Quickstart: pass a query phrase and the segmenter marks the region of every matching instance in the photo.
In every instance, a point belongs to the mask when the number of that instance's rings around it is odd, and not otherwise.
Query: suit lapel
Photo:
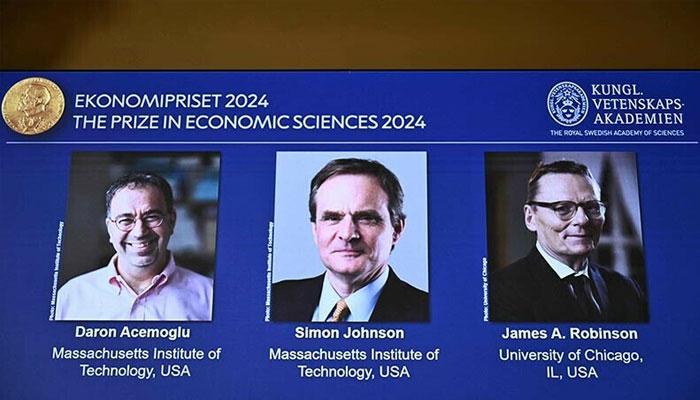
[[[324,276],[324,273],[308,281],[308,282],[306,287],[297,292],[297,297],[294,301],[295,308],[291,311],[294,316],[292,320],[303,321],[311,321],[315,310],[318,304],[321,294]]]
[[[594,294],[598,302],[600,307],[603,320],[607,320],[608,314],[608,310],[609,298],[606,284],[599,271],[596,265],[589,263],[589,273],[595,290]]]
[[[396,311],[401,304],[397,301],[400,281],[391,268],[389,267],[389,275],[384,287],[381,292],[369,321],[373,322],[382,321],[392,321],[398,320]]]
[[[528,257],[531,261],[527,264],[531,266],[531,277],[536,288],[534,295],[535,299],[533,302],[537,320],[551,320],[556,321],[577,320],[583,317],[582,313],[570,292],[569,287],[556,273],[549,265],[536,248],[533,248]]]

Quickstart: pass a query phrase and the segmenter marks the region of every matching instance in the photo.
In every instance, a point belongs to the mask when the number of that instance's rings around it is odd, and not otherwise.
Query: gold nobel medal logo
[[[53,82],[44,78],[35,77],[22,80],[13,85],[4,96],[2,103],[2,116],[7,125],[16,132],[26,135],[33,135],[40,134],[50,129],[58,122],[62,115],[65,107],[65,100],[61,89]]]

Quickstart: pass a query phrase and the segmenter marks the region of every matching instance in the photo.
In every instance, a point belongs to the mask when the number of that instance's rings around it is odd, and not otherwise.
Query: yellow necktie
[[[336,303],[335,310],[331,319],[331,322],[340,322],[345,320],[350,313],[350,310],[348,306],[345,301],[342,299]]]

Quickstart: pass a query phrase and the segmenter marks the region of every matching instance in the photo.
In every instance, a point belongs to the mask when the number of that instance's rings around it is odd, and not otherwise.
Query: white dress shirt
[[[375,307],[379,296],[389,276],[389,267],[387,266],[379,277],[362,288],[344,299],[350,311],[350,313],[345,321],[349,322],[368,322]],[[325,322],[330,320],[332,316],[332,312],[336,304],[341,298],[332,286],[329,279],[328,272],[325,273],[324,279],[319,303],[314,312],[312,322]]]

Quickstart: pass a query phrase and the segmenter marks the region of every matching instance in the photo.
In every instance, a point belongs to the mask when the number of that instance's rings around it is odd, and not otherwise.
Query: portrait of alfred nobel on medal
[[[403,190],[397,176],[377,161],[354,158],[346,158],[329,161],[312,179],[308,201],[313,239],[326,272],[313,278],[286,280],[273,284],[271,319],[275,321],[356,322],[379,321],[428,321],[428,294],[402,280],[389,264],[393,249],[398,245],[406,227],[406,217],[403,212]]]
[[[51,96],[49,90],[42,85],[36,84],[31,84],[22,92],[16,109],[22,113],[20,118],[16,122],[19,128],[27,132],[39,132],[47,129],[46,123],[43,119],[43,115],[47,109],[47,107],[51,101]]]
[[[586,165],[567,160],[561,160],[548,163],[540,163],[535,169],[528,182],[526,203],[522,206],[524,226],[536,236],[536,243],[525,257],[489,275],[490,321],[554,322],[569,321],[608,322],[645,322],[647,318],[645,298],[636,282],[620,273],[592,262],[589,258],[599,245],[607,214],[606,204],[601,201],[601,188]]]

